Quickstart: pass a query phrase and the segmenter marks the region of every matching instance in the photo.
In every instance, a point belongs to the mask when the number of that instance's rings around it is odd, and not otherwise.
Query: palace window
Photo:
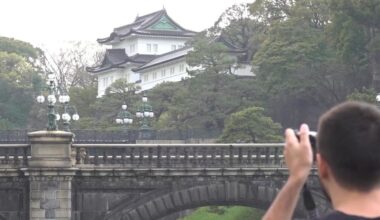
[[[149,79],[149,75],[148,74],[144,74],[144,80],[146,83]]]
[[[151,44],[147,44],[147,52],[151,52],[152,51],[152,47]]]
[[[135,44],[131,44],[130,47],[130,53],[134,53],[135,51]]]
[[[177,49],[176,45],[171,45],[171,50],[176,50]]]
[[[170,68],[170,74],[173,75],[175,71],[175,67],[174,66]]]
[[[104,87],[108,87],[108,77],[107,77],[105,78],[104,79]]]
[[[162,70],[161,71],[161,77],[165,77],[166,74],[166,70],[164,69]]]
[[[153,79],[154,81],[157,77],[157,72],[154,72],[153,75]]]
[[[183,48],[183,45],[178,45],[178,49]]]
[[[183,72],[185,68],[184,69],[184,64],[180,64],[179,67],[179,71],[182,72]]]
[[[153,51],[156,53],[158,50],[158,44],[153,44]]]

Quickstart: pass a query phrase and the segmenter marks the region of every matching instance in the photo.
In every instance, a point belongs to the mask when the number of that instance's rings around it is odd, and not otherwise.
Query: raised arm
[[[287,129],[285,133],[285,142],[284,153],[286,164],[289,170],[289,176],[287,181],[267,211],[262,220],[290,220],[293,214],[303,186],[307,179],[312,165],[312,151],[309,139],[309,127],[304,123],[300,128],[300,140],[299,142],[293,130]]]

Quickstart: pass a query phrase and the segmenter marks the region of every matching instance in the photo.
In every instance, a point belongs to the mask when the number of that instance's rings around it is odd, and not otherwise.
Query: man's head
[[[375,106],[359,102],[346,102],[336,106],[324,114],[319,120],[318,137],[317,143],[320,155],[327,164],[337,183],[343,187],[367,192],[379,184],[380,176],[380,112]]]
[[[327,165],[333,176],[335,181],[341,186],[345,188],[361,191],[368,191],[379,185],[380,179],[380,110],[374,106],[369,104],[358,102],[346,102],[336,106],[327,112],[320,118],[319,123],[317,142],[319,152],[322,159]],[[322,182],[324,177],[322,176]]]

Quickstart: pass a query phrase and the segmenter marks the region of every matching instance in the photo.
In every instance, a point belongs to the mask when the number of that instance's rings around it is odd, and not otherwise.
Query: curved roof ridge
[[[171,36],[172,35],[176,35],[186,37],[191,37],[197,33],[197,32],[189,30],[184,28],[172,19],[168,14],[164,8],[160,10],[140,17],[137,17],[133,23],[122,26],[115,28],[111,34],[107,37],[103,38],[97,38],[97,42],[102,44],[103,43],[111,42],[118,37],[125,37],[129,35],[134,33],[146,35],[163,35],[163,36],[167,35]],[[159,19],[164,16],[173,24],[180,30],[157,30],[149,29],[152,25],[159,21]]]
[[[167,12],[166,11],[163,7],[163,9],[161,9],[157,11],[151,13],[141,16],[137,16],[134,22],[138,22],[136,21],[141,20],[145,18],[153,15],[156,14],[163,12]]]
[[[139,67],[133,69],[133,71],[138,71],[142,70],[165,63],[181,58],[187,55],[188,51],[192,50],[194,48],[190,46],[186,46],[179,49],[175,50],[159,55],[150,61],[144,64]],[[171,55],[173,56],[169,56],[168,59],[161,60],[163,59],[161,58],[169,55]],[[176,55],[175,55],[176,53],[180,53]],[[174,54],[174,57],[173,55],[171,54]]]
[[[96,66],[90,67],[86,67],[86,71],[92,73],[98,73],[115,68],[126,68],[123,65],[129,62],[138,64],[143,65],[151,61],[157,57],[157,55],[141,54],[136,54],[132,56],[128,56],[125,52],[125,48],[114,48],[112,49],[107,49],[105,55],[101,64]]]
[[[174,50],[161,54],[156,57],[156,58],[160,57],[174,53],[184,50],[191,48],[193,47],[191,46],[182,46],[184,47]]]
[[[194,31],[192,31],[184,28],[176,22],[170,17],[166,11],[167,10],[162,10],[162,14],[159,15],[161,16],[157,16],[153,19],[148,20],[146,24],[143,23],[141,26],[141,29],[145,30],[145,29],[149,28],[149,27],[157,22],[161,17],[162,16],[166,16],[167,19],[175,25],[181,30],[186,32],[190,32],[197,33]]]
[[[153,17],[150,19],[145,20],[143,24],[141,25],[141,29],[145,29],[149,27],[158,21],[161,17],[166,15],[166,17],[170,17],[167,14],[166,10],[161,10],[160,13],[158,13]]]
[[[86,71],[92,73],[97,73],[106,70],[114,68],[124,68],[121,65],[131,60],[126,53],[124,48],[115,48],[111,49],[106,50],[104,58],[101,64],[97,66],[91,67],[86,67]]]
[[[134,26],[135,25],[143,23],[143,21],[137,21],[139,22],[135,22],[121,26],[114,28],[114,31],[117,31],[125,28]]]

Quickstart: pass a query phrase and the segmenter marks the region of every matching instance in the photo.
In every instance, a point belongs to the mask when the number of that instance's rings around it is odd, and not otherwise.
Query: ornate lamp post
[[[148,104],[148,99],[145,94],[144,95],[142,98],[142,103],[138,108],[135,116],[141,120],[141,124],[139,136],[140,139],[151,139],[152,137],[152,128],[149,126],[149,122],[154,116],[152,105]]]
[[[129,125],[133,123],[133,118],[132,114],[128,111],[127,110],[127,105],[125,104],[121,105],[122,109],[118,114],[116,119],[116,123],[124,125],[124,129],[126,133],[128,130],[128,123]]]
[[[75,121],[79,120],[79,116],[75,107],[69,104],[70,98],[67,94],[59,97],[59,101],[62,105],[63,103],[63,109],[64,111],[62,115],[63,125],[65,131],[70,131],[70,124],[71,118],[74,122]],[[62,101],[61,99],[62,96]]]
[[[69,132],[69,128],[71,117],[74,121],[79,120],[79,116],[76,111],[75,107],[69,106],[70,97],[66,94],[61,94],[60,90],[57,86],[56,79],[53,73],[48,74],[47,86],[42,88],[42,90],[47,90],[48,92],[47,98],[48,104],[48,118],[47,131],[53,131],[58,130],[57,121],[61,120],[61,116],[57,113],[55,108],[57,100],[58,95],[58,101],[62,104],[64,109],[64,113],[62,114],[62,118],[65,130]],[[37,97],[37,102],[41,104],[45,102],[45,98],[42,94]],[[69,108],[73,108],[74,112],[71,116],[69,113]]]

